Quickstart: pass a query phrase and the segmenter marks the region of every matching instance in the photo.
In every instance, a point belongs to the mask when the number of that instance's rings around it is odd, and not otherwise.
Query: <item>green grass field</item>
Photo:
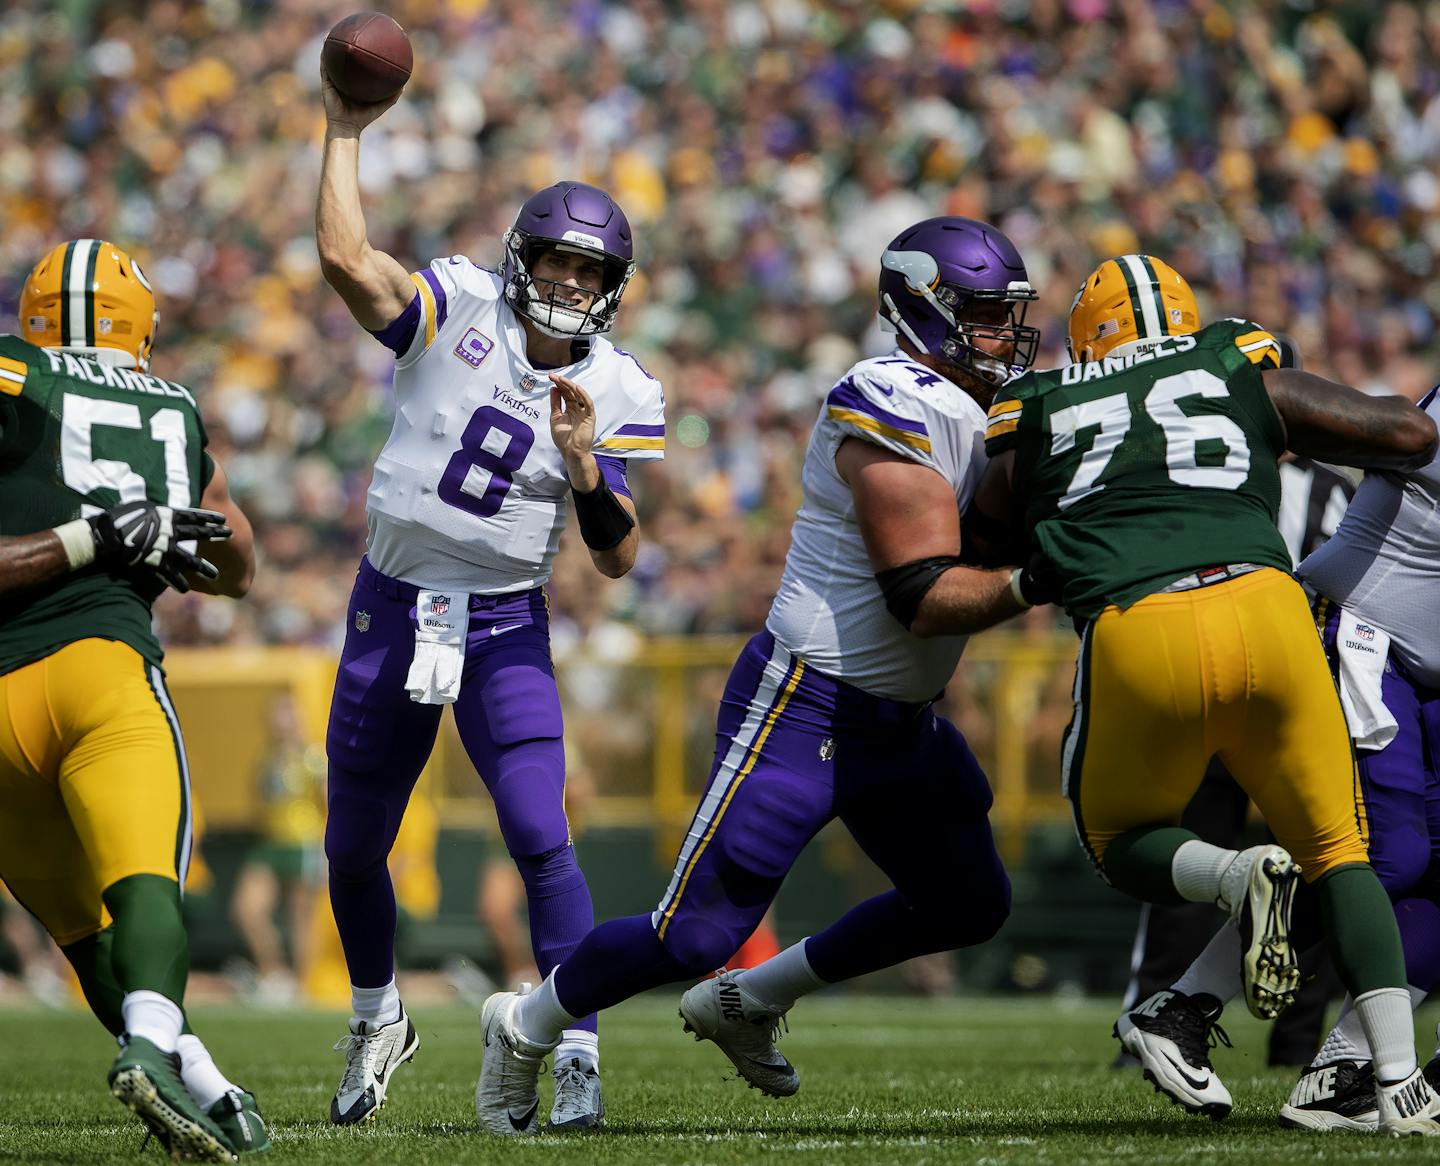
[[[924,1001],[837,996],[802,1002],[783,1046],[805,1079],[797,1097],[776,1102],[742,1086],[713,1045],[697,1045],[681,1032],[672,997],[655,996],[622,1007],[607,1017],[603,1029],[607,1125],[603,1133],[499,1142],[475,1132],[472,1091],[478,1067],[478,1025],[472,1011],[450,1006],[416,1009],[422,1044],[417,1060],[393,1079],[390,1104],[372,1125],[352,1130],[331,1129],[324,1118],[343,1063],[330,1047],[344,1026],[333,1014],[251,1014],[235,1008],[197,1008],[193,1020],[229,1074],[257,1092],[275,1134],[275,1163],[574,1163],[717,1164],[791,1161],[821,1164],[1047,1163],[1144,1163],[1216,1156],[1228,1166],[1242,1163],[1436,1161],[1436,1145],[1415,1138],[1406,1144],[1357,1135],[1306,1136],[1279,1130],[1273,1118],[1293,1075],[1264,1067],[1262,1026],[1243,1015],[1230,1016],[1234,1050],[1218,1049],[1216,1064],[1236,1097],[1236,1111],[1223,1124],[1189,1116],[1154,1094],[1136,1072],[1110,1071],[1112,1004],[1003,999]],[[135,1161],[144,1132],[108,1094],[103,1080],[113,1046],[88,1015],[0,1010],[6,1053],[0,1060],[0,1163],[125,1163]],[[1421,1013],[1421,1048],[1428,1052],[1436,1011]]]

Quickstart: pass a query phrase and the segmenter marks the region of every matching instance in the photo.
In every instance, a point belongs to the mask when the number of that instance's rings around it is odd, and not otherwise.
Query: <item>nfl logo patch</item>
[[[97,321],[97,332],[101,335],[107,335],[111,333],[113,326],[113,322],[111,318],[107,317],[100,317]]]
[[[448,596],[437,596],[432,599],[431,608],[431,613],[435,615],[443,615],[447,613],[450,605],[450,600]]]
[[[532,373],[527,372],[521,375],[519,383],[521,389],[527,392],[531,391],[536,387],[537,379]]]
[[[1356,623],[1356,632],[1361,639],[1368,641],[1373,641],[1375,636],[1375,632],[1374,628],[1368,625]]]
[[[494,342],[477,329],[470,327],[452,352],[473,368],[479,368],[494,346]]]
[[[354,626],[357,631],[362,633],[368,631],[371,624],[371,613],[361,610],[355,612],[354,621]]]
[[[1176,307],[1171,307],[1169,310],[1170,321],[1174,324],[1180,324],[1182,317],[1182,312],[1180,308]]]

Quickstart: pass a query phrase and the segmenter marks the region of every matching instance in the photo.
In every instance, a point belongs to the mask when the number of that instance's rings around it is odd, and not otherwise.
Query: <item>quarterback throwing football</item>
[[[395,353],[396,421],[375,467],[368,498],[369,546],[353,590],[328,730],[329,804],[326,838],[331,900],[352,981],[353,1017],[346,1039],[347,1067],[331,1106],[331,1121],[348,1125],[371,1117],[383,1102],[390,1076],[419,1046],[394,983],[395,898],[385,864],[412,789],[432,749],[444,703],[454,703],[461,740],[495,800],[500,830],[525,882],[536,965],[548,974],[594,923],[589,890],[574,857],[565,811],[561,710],[550,657],[545,585],[572,500],[582,537],[602,574],[622,577],[634,563],[639,535],[626,478],[627,461],[664,456],[663,395],[659,383],[606,339],[634,268],[630,227],[620,207],[601,189],[561,181],[527,198],[507,236],[500,272],[481,269],[462,256],[437,259],[415,274],[368,243],[356,176],[360,133],[395,100],[364,106],[351,104],[324,80],[327,129],[317,215],[317,242],[324,275],[357,320]],[[577,1016],[558,1051],[551,1128],[584,1128],[602,1115],[595,1018]],[[517,1131],[534,1132],[537,1110],[515,1116]]]

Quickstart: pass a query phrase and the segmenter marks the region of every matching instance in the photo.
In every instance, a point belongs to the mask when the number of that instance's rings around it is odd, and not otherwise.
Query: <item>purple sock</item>
[[[1440,981],[1440,906],[1432,898],[1403,898],[1395,904],[1396,917],[1401,935],[1408,983],[1418,988],[1433,989]]]
[[[980,899],[968,904],[953,903],[947,911],[927,911],[910,906],[898,891],[891,891],[862,902],[825,930],[809,938],[804,952],[815,974],[828,983],[835,983],[895,965],[916,956],[966,947],[984,941],[993,936],[1008,914],[1008,895]]]
[[[613,1006],[644,991],[674,982],[694,979],[697,975],[670,955],[657,937],[649,915],[638,915],[609,921],[597,927],[584,938],[556,974],[555,990],[561,1006],[572,1015],[588,1015]]]
[[[515,859],[526,888],[532,946],[540,973],[543,977],[572,954],[593,926],[593,906],[588,886],[576,860],[573,847],[568,844],[541,855]],[[573,1027],[597,1031],[597,1019],[592,1011]]]

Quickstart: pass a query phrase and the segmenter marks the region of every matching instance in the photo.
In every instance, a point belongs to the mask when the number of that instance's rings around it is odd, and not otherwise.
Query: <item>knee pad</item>
[[[372,799],[341,796],[331,797],[325,831],[325,853],[333,875],[348,881],[369,879],[385,863],[394,840],[394,832],[389,823],[387,809],[383,803]]]
[[[745,937],[732,929],[699,915],[677,915],[671,921],[661,942],[667,953],[692,976],[701,976],[720,968],[732,957],[742,944]]]

